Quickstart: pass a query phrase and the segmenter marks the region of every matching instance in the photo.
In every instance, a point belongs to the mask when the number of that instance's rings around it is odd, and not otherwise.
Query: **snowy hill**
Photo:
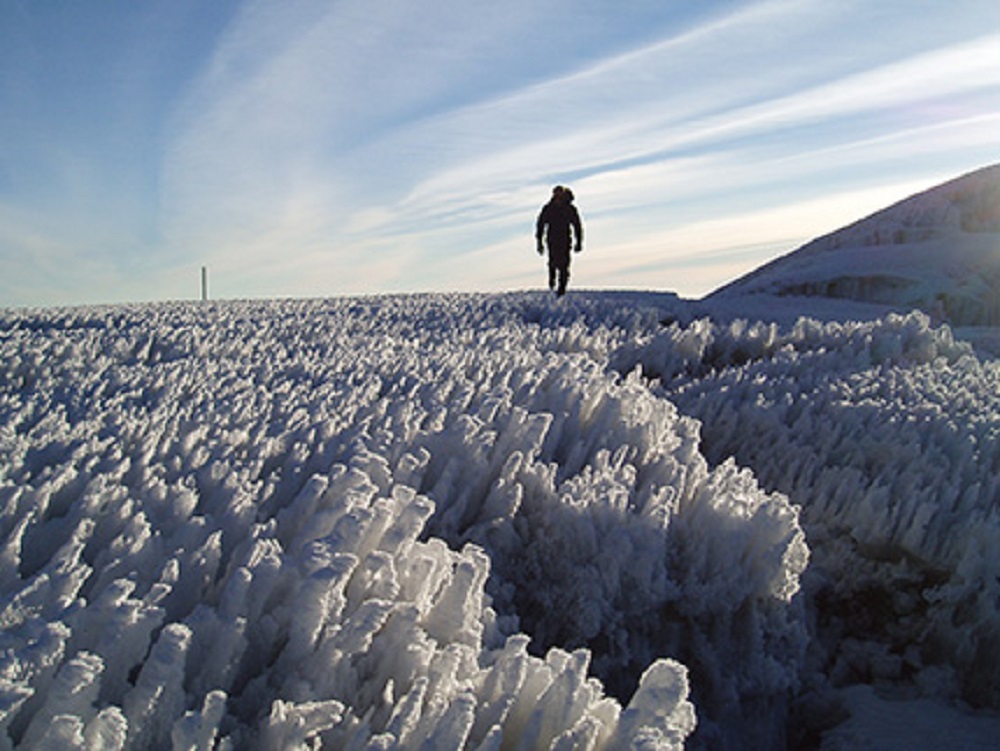
[[[716,301],[740,299],[760,310],[776,298],[830,298],[868,303],[903,312],[916,308],[955,326],[1000,325],[1000,164],[964,176],[907,199],[843,229],[820,238],[732,282],[709,297]]]
[[[994,666],[1000,631],[1000,444],[1000,363],[984,359],[919,313],[864,322],[719,323],[669,294],[574,292],[559,302],[544,294],[446,295],[0,311],[0,748],[194,748],[743,749],[846,744],[885,695],[918,699],[921,716],[967,717],[967,706],[1000,709],[1000,686]],[[997,724],[981,715],[946,734],[958,746],[996,738]]]

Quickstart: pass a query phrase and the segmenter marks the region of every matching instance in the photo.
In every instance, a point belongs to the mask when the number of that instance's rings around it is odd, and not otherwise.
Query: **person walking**
[[[549,288],[555,291],[558,296],[564,296],[569,278],[570,252],[571,245],[575,253],[581,252],[583,235],[582,224],[577,208],[573,205],[574,195],[570,189],[560,185],[553,188],[551,200],[542,207],[536,222],[537,253],[544,256],[546,243],[548,248],[548,272]]]

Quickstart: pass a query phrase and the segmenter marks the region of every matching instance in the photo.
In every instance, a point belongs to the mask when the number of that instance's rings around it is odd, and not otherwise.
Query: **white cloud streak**
[[[578,126],[556,136],[532,140],[528,133],[505,149],[462,164],[454,170],[433,174],[413,192],[412,200],[418,203],[440,194],[448,204],[476,183],[512,185],[534,170],[551,174],[607,168],[615,171],[615,163],[649,160],[686,151],[707,150],[768,133],[776,127],[788,131],[831,118],[857,117],[894,109],[919,110],[922,104],[976,90],[993,92],[991,100],[1000,99],[1000,35],[993,35],[968,44],[930,54],[745,107],[726,108],[735,93],[711,100],[724,111],[694,114],[711,108],[704,102],[685,102],[679,117],[675,102],[659,102],[652,113],[644,97],[633,103],[635,111],[611,108],[594,127]],[[475,110],[449,125],[452,132],[477,129],[490,120],[519,122],[521,112],[536,111],[545,99],[532,90],[517,101],[508,101]],[[559,83],[575,90],[561,92],[561,99],[569,102],[600,97],[588,76]],[[655,66],[656,62],[636,53],[629,57],[629,63],[643,69]],[[643,164],[625,169],[640,174],[650,168]],[[618,87],[610,80],[602,84],[609,92]],[[630,78],[628,70],[619,72],[622,79]],[[649,55],[659,55],[659,47]]]
[[[635,286],[658,277],[649,270],[738,255],[787,250],[782,244],[833,228],[821,216],[840,217],[842,207],[865,205],[844,198],[943,179],[996,160],[1000,90],[1000,8],[974,0],[916,14],[908,5],[834,4],[819,0],[739,1],[699,5],[696,18],[686,3],[656,5],[642,28],[628,26],[633,6],[615,8],[601,2],[517,0],[499,6],[462,2],[247,0],[179,101],[147,105],[173,111],[159,135],[162,160],[155,195],[137,196],[108,196],[114,207],[157,205],[155,254],[161,266],[213,265],[220,294],[242,295],[347,293],[403,289],[483,289],[525,282],[538,274],[530,236],[535,213],[554,181],[573,184],[588,226],[588,255],[581,258],[575,279]],[[680,292],[701,293],[704,279]]]

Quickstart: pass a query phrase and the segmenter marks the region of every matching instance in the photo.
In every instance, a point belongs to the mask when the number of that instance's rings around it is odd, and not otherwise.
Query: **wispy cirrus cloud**
[[[449,134],[488,131],[490,121],[503,123],[492,146],[462,160],[455,168],[435,171],[412,192],[412,201],[440,193],[448,201],[484,178],[494,185],[514,185],[533,171],[555,174],[607,171],[648,171],[648,162],[682,159],[692,152],[755,150],[761,143],[754,139],[779,130],[787,134],[790,153],[804,144],[807,150],[819,141],[808,132],[795,141],[796,131],[823,121],[896,116],[898,125],[912,131],[928,125],[922,113],[929,107],[971,91],[984,93],[977,101],[955,103],[954,121],[988,117],[1000,99],[1000,35],[992,35],[843,78],[834,78],[768,98],[755,91],[747,104],[748,90],[737,78],[726,91],[678,93],[676,101],[664,96],[652,103],[645,95],[630,95],[625,103],[614,100],[632,74],[632,67],[649,71],[666,48],[659,44],[646,55],[632,53],[622,71],[617,64],[598,66],[597,83],[587,74],[467,111],[425,127]],[[574,116],[559,122],[556,133],[531,128],[529,113],[539,111],[547,101],[555,112],[573,111]],[[602,98],[610,105],[595,118],[579,117],[572,102]],[[845,131],[839,142],[870,139],[896,131]],[[514,139],[503,136],[522,123],[527,123]],[[725,40],[704,39],[712,48]],[[419,141],[423,133],[406,134]],[[548,91],[549,86],[560,89],[558,94]]]
[[[584,0],[519,0],[492,6],[465,2],[232,0],[214,10],[206,32],[199,5],[153,2],[132,23],[103,28],[101,56],[78,50],[63,62],[101,90],[72,89],[83,115],[59,128],[18,126],[16,147],[0,148],[0,208],[29,219],[46,213],[29,193],[4,193],[4,177],[22,169],[13,152],[43,154],[61,178],[46,207],[64,202],[61,230],[31,219],[8,238],[33,236],[72,267],[81,247],[121,276],[122,288],[141,289],[137,274],[156,270],[159,295],[203,262],[213,267],[213,288],[223,296],[344,293],[404,289],[483,289],[522,284],[538,275],[531,234],[535,213],[555,181],[573,184],[588,227],[588,253],[575,272],[579,282],[632,286],[677,284],[681,292],[700,293],[709,278],[722,283],[742,257],[748,264],[824,230],[890,190],[934,182],[994,160],[1000,96],[1000,9],[985,0],[966,0],[916,13],[901,5],[787,0],[609,4]],[[5,125],[38,115],[39,107],[8,96],[14,107],[0,116]],[[42,74],[1,55],[10,82]],[[49,76],[45,101],[58,102],[68,83]],[[677,280],[678,263],[688,270],[701,258],[698,283]],[[79,25],[101,21],[79,13]],[[54,151],[51,132],[64,133]]]
[[[497,148],[429,175],[399,207],[415,216],[456,216],[456,207],[466,204],[470,215],[482,201],[481,186],[490,185],[499,196],[492,207],[497,214],[529,211],[519,187],[525,174],[545,174],[553,180],[576,173],[580,192],[603,211],[622,211],[621,226],[647,225],[647,248],[662,248],[652,227],[716,213],[724,200],[744,213],[768,194],[772,201],[760,207],[760,217],[776,218],[775,205],[810,198],[845,184],[848,165],[866,173],[881,163],[902,164],[910,159],[957,152],[982,153],[997,143],[994,127],[1000,92],[1000,37],[990,35],[942,49],[924,52],[865,71],[838,76],[834,70],[827,78],[788,91],[789,80],[768,83],[776,95],[767,98],[756,91],[746,104],[747,89],[737,86],[707,98],[702,91],[676,101],[632,98],[629,106],[608,107],[599,118],[572,126],[568,121],[561,135],[497,139]],[[452,131],[475,130],[492,120],[521,123],[520,113],[533,111],[554,96],[549,87],[569,87],[558,94],[569,103],[590,97],[601,87],[594,81],[610,76],[603,84],[614,91],[611,72],[627,81],[632,66],[648,71],[668,46],[675,61],[679,48],[662,43],[564,80],[462,113],[450,125]],[[774,238],[809,237],[807,218],[814,220],[816,211],[782,215],[796,220],[775,229]],[[855,188],[856,196],[884,195],[883,185],[915,185],[911,171],[900,178],[877,178]],[[826,198],[829,216],[850,222],[840,209],[855,205],[843,190]],[[624,266],[636,246],[610,238],[609,252]],[[924,166],[925,180],[952,176],[946,169]],[[695,36],[713,47],[720,43],[708,31]],[[831,124],[850,123],[839,132],[830,133]],[[649,209],[642,220],[635,219],[642,207]],[[718,225],[706,224],[700,231],[712,232]],[[744,23],[762,21],[764,16],[740,20]],[[536,198],[545,194],[536,182]],[[732,199],[742,191],[751,198]]]

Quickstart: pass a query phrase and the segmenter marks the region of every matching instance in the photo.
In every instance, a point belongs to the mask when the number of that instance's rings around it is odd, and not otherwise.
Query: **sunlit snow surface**
[[[999,650],[998,370],[919,314],[856,324],[802,322],[794,326],[711,323],[668,294],[576,293],[558,301],[539,293],[0,311],[0,747],[67,748],[647,749],[780,747],[837,714],[815,698],[833,686],[883,682],[923,695],[1000,706],[992,656]]]

